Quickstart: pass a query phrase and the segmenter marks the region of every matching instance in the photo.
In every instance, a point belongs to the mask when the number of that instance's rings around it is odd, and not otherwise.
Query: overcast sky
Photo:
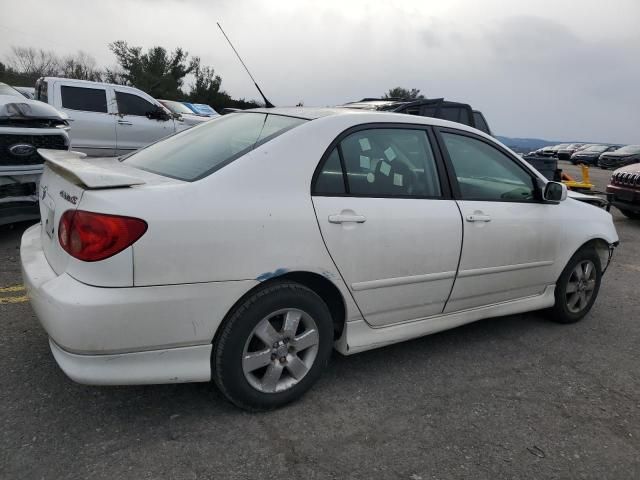
[[[254,88],[214,24],[220,21],[271,102],[277,105],[334,105],[368,96],[379,96],[394,86],[421,89],[426,96],[462,100],[483,111],[495,133],[500,135],[575,140],[640,143],[640,0],[467,0],[325,1],[277,0],[153,0],[101,1],[69,0],[50,2],[31,0],[0,0],[1,10],[7,13],[10,4],[11,15],[0,15],[0,58],[4,59],[11,45],[42,47],[63,54],[83,50],[93,55],[102,66],[115,64],[107,44],[120,39],[145,47],[160,45],[171,50],[179,45],[215,69],[223,79],[223,88],[236,97],[258,98]]]

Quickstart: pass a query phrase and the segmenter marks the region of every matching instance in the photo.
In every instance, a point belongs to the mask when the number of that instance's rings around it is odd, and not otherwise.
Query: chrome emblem
[[[22,157],[26,157],[32,155],[36,149],[33,145],[24,143],[18,143],[8,147],[8,151],[14,156]]]
[[[42,195],[41,199],[44,200],[46,196],[47,190],[47,186],[45,185],[46,186],[42,186]]]
[[[73,196],[66,192],[62,190],[60,192],[60,196],[67,201],[73,204],[74,206],[77,202],[78,198],[77,196]]]

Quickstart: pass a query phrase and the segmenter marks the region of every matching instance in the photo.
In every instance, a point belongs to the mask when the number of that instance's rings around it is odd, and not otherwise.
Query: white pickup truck
[[[190,127],[187,123],[171,113],[152,97],[136,88],[120,85],[54,77],[42,77],[36,83],[36,99],[48,103],[67,115],[70,126],[71,149],[93,156],[111,156],[122,155],[145,146],[167,136]]]

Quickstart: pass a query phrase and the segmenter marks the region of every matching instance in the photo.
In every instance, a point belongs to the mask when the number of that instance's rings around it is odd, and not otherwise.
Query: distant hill
[[[536,149],[551,145],[556,145],[564,142],[532,138],[514,138],[495,135],[495,138],[513,150],[520,153],[527,153]]]

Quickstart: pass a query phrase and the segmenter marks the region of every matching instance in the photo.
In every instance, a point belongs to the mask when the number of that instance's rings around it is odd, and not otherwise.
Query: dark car
[[[640,162],[640,145],[628,145],[614,151],[601,154],[597,164],[604,169],[616,169],[626,165],[634,164]]]
[[[463,103],[445,100],[444,98],[434,99],[422,99],[414,100],[410,99],[394,98],[381,99],[379,98],[364,98],[362,100],[345,104],[339,107],[370,110],[394,112],[442,119],[464,124],[478,129],[490,135],[491,131],[487,122],[481,111],[473,110],[470,105]]]
[[[601,154],[608,152],[613,152],[621,147],[614,145],[605,145],[597,144],[595,145],[591,145],[574,153],[571,157],[571,163],[576,164],[596,165]]]
[[[540,150],[538,154],[543,156],[552,157],[556,157],[559,150],[565,148],[571,144],[564,143],[566,144],[561,144],[549,146],[545,147]]]
[[[612,175],[609,184],[606,189],[607,193],[611,196],[611,203],[615,206],[626,216],[633,219],[640,219],[640,162],[617,169]]]
[[[581,143],[573,143],[561,149],[558,149],[557,154],[557,158],[561,160],[569,160],[574,153],[582,149],[586,145]]]

